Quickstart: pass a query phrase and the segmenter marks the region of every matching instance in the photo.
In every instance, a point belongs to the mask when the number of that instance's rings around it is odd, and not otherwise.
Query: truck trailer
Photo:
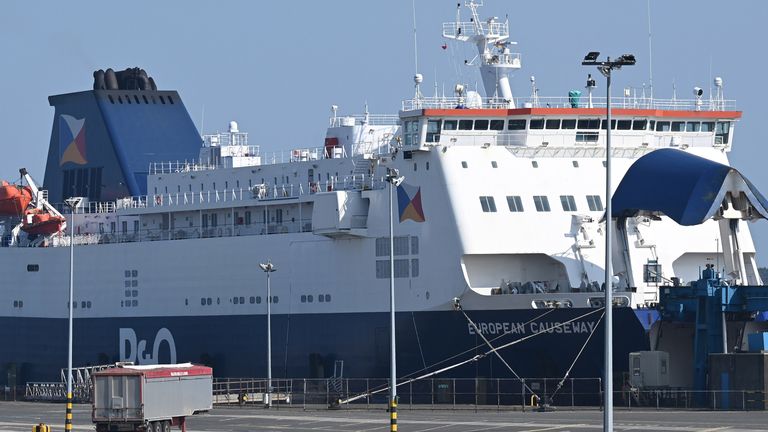
[[[185,432],[185,420],[187,416],[210,410],[212,406],[212,368],[187,363],[183,364],[136,366],[127,365],[98,372],[93,375],[93,395],[92,420],[98,432],[134,431],[151,432],[169,432],[172,426],[178,426]]]

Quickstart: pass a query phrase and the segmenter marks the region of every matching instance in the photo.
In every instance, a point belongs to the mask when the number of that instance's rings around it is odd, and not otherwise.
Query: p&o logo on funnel
[[[79,119],[69,115],[61,115],[59,123],[59,138],[60,160],[60,167],[66,163],[72,163],[82,165],[88,162],[86,157],[85,126],[85,118]]]

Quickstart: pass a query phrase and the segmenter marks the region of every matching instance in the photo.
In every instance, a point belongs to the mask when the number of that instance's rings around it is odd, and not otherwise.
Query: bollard
[[[50,427],[47,425],[43,423],[39,423],[39,424],[32,427],[32,431],[35,432],[50,432]]]
[[[397,397],[390,399],[390,432],[397,432]]]

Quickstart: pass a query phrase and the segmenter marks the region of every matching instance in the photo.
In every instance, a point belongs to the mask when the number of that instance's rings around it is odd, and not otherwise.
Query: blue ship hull
[[[98,365],[127,359],[142,363],[194,362],[213,366],[216,377],[262,377],[266,375],[266,316],[239,316],[216,316],[76,319],[74,327],[74,366]],[[274,378],[322,378],[332,376],[334,361],[343,360],[345,377],[383,378],[389,375],[389,315],[385,313],[316,314],[272,315],[272,361]],[[593,309],[556,309],[546,310],[466,311],[496,347],[523,338],[527,339],[500,351],[520,377],[562,377],[594,328],[594,334],[571,371],[571,377],[602,377],[603,329],[599,311],[562,326],[556,325],[587,314]],[[452,365],[489,350],[459,311],[397,313],[398,377],[410,376]],[[8,371],[16,370],[16,384],[32,381],[56,381],[67,360],[67,319],[2,318],[0,327],[4,347],[0,354],[0,384],[8,383]],[[614,365],[617,373],[627,370],[628,352],[649,349],[647,332],[635,311],[629,308],[617,308],[614,313]],[[489,355],[446,372],[439,376],[502,378],[513,376],[494,355]]]

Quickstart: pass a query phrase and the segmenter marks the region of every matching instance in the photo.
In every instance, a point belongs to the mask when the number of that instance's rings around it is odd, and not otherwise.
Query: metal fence
[[[530,410],[545,405],[563,408],[600,408],[604,404],[601,378],[566,379],[558,389],[559,379],[432,378],[398,384],[399,409],[512,410]],[[274,407],[317,409],[340,407],[347,409],[383,408],[387,406],[388,379],[331,379],[316,379],[273,380],[272,402]],[[714,410],[764,410],[768,408],[768,395],[761,391],[696,391],[681,389],[642,390],[630,388],[623,388],[614,392],[614,406],[619,409],[691,409]],[[214,379],[214,404],[262,404],[267,380],[246,378],[242,379]],[[350,399],[360,396],[347,404],[346,399]]]

